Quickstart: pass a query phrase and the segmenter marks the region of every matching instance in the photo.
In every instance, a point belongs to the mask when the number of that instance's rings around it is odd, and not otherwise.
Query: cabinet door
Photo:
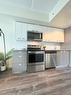
[[[13,62],[12,69],[13,73],[19,73],[26,72],[27,68],[27,51],[21,50],[14,50],[13,55]]]
[[[16,40],[27,40],[27,24],[25,23],[16,22]]]
[[[56,63],[57,67],[67,67],[69,64],[69,60],[70,62],[69,57],[69,51],[58,51],[57,54],[57,65]]]
[[[16,22],[16,31],[15,29],[16,33],[16,40],[21,40],[22,32],[22,23]]]
[[[61,30],[61,28],[58,32],[58,37],[57,35],[58,41],[59,42],[64,42],[64,30]]]
[[[23,24],[22,27],[23,27],[22,30],[22,40],[26,40],[25,41],[27,40],[27,24],[25,23],[21,23]]]
[[[43,33],[43,41],[52,42],[64,42],[64,31],[62,31],[58,29],[50,31],[48,31]]]

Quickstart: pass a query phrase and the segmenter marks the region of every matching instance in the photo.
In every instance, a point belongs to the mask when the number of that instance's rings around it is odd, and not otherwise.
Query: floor
[[[67,68],[67,69],[60,70],[56,70],[54,69],[48,70],[41,72],[34,73],[24,74],[16,74],[14,75],[8,72],[4,72],[0,74],[0,95],[71,95],[71,68]]]

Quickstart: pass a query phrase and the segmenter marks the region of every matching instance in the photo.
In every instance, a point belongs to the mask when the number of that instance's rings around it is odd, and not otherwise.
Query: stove
[[[33,45],[29,45],[27,49],[27,53],[28,57],[27,55],[28,59],[28,68],[29,72],[34,72],[44,70],[44,64],[45,60],[44,62],[45,58],[44,57],[45,53],[42,49],[41,51],[41,46],[37,45],[39,46]]]

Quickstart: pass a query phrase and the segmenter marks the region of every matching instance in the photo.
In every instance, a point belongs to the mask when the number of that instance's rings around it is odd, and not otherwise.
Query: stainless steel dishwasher
[[[57,59],[56,51],[45,51],[45,69],[54,68],[56,67]]]

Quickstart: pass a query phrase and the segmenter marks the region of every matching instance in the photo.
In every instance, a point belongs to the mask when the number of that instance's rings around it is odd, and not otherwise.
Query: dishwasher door
[[[45,69],[51,68],[55,68],[56,66],[57,59],[56,61],[57,58],[56,55],[57,57],[56,53],[46,53],[45,56]]]

